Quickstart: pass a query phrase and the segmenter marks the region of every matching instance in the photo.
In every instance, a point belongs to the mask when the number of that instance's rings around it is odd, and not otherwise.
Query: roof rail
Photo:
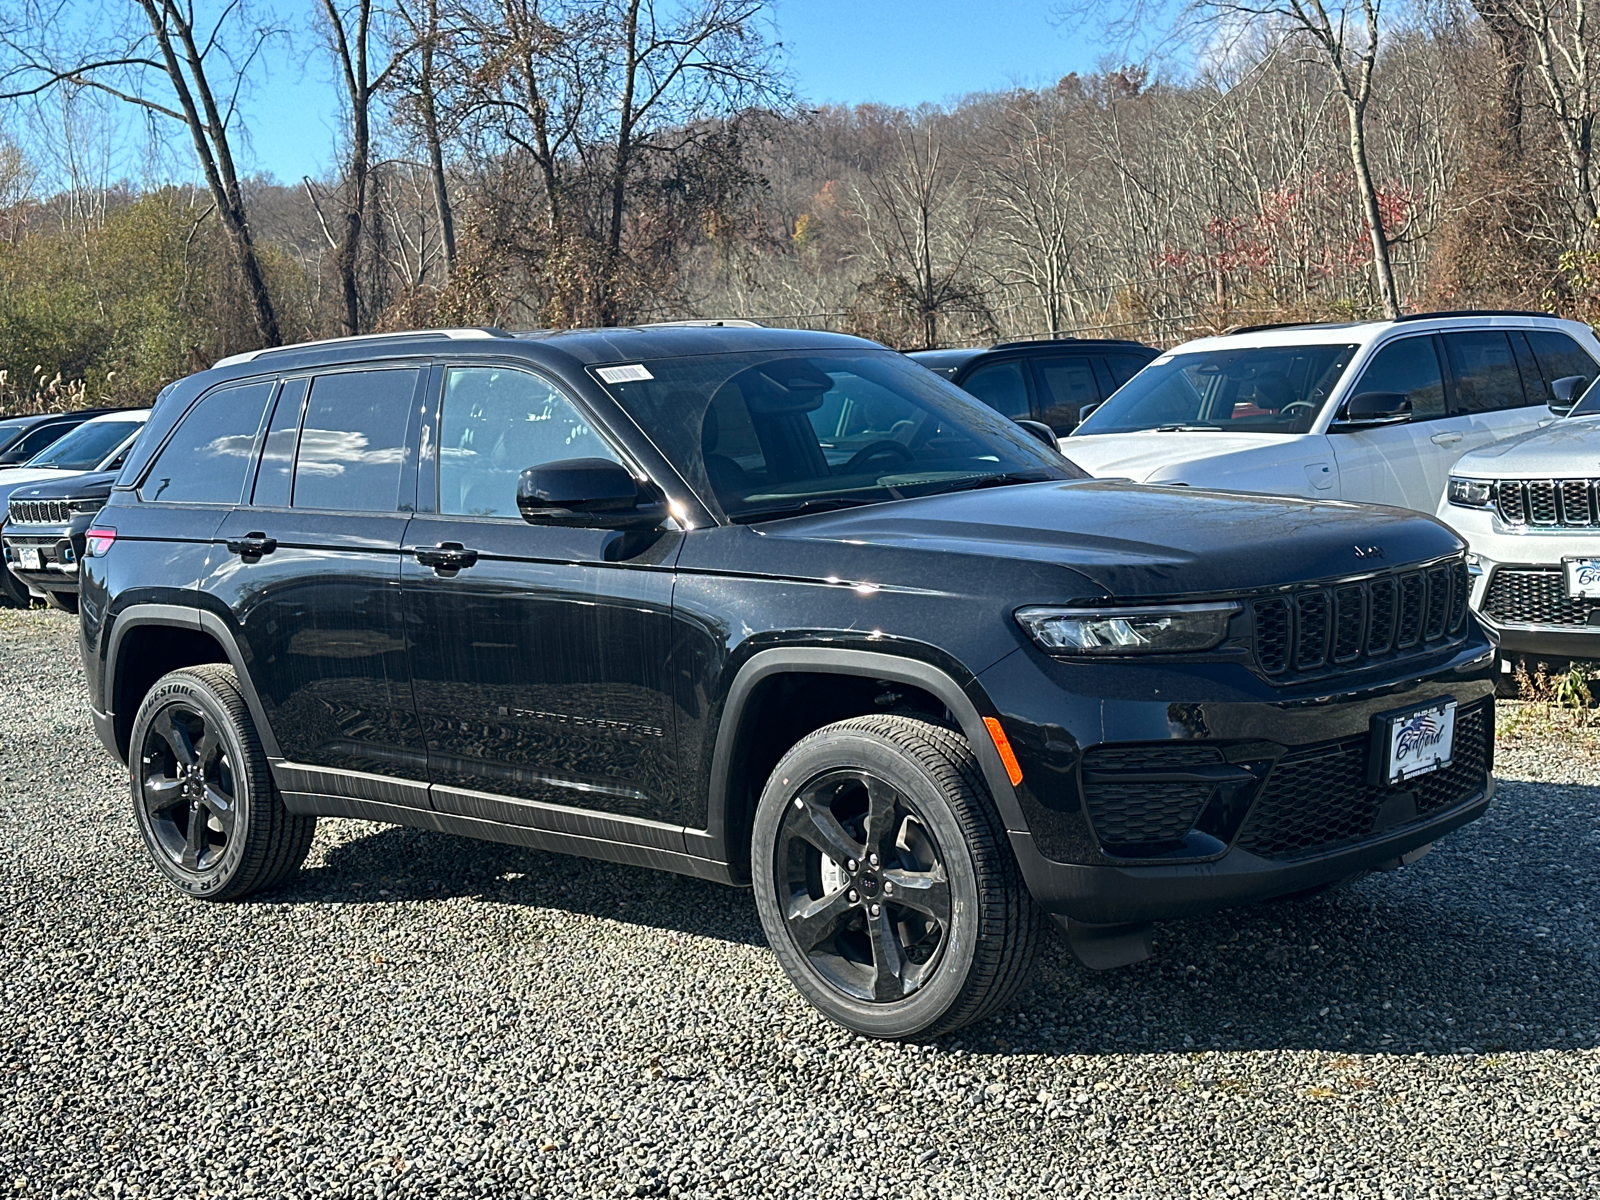
[[[224,357],[214,363],[213,368],[249,363],[261,356],[275,353],[356,342],[374,342],[388,340],[440,337],[455,340],[472,340],[513,337],[513,335],[495,327],[464,328],[376,333],[302,342],[264,348]]]
[[[721,318],[717,319],[687,319],[645,323],[635,328],[710,327],[751,328],[767,328],[761,323],[753,320],[741,318]]]
[[[1309,328],[1323,323],[1299,321],[1278,322],[1264,323],[1242,326],[1228,331],[1224,336],[1280,329]]]
[[[1553,313],[1528,310],[1516,310],[1483,309],[1479,310],[1448,310],[1407,314],[1394,319],[1399,322],[1404,322],[1436,318],[1487,316],[1538,317],[1553,319],[1560,319]]]
[[[995,350],[1029,347],[1052,342],[1108,344],[1119,344],[1141,346],[1145,345],[1135,339],[1123,338],[1089,338],[1074,336],[1065,336],[1050,335],[1045,336],[998,342],[988,348]]]

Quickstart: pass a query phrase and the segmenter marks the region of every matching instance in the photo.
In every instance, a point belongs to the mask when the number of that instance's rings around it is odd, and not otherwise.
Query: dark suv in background
[[[84,553],[86,532],[108,498],[118,471],[85,473],[55,482],[20,487],[11,493],[0,538],[5,567],[26,587],[44,594],[52,607],[77,612],[78,568]]]
[[[0,419],[0,470],[20,466],[89,419],[114,410],[101,408],[83,410],[67,413],[33,415]]]
[[[1016,420],[1031,420],[1048,426],[1057,437],[1067,436],[1083,418],[1161,352],[1134,340],[1057,338],[1001,343],[987,349],[971,348],[912,352],[909,357],[972,394],[997,411]]]
[[[876,344],[842,336],[767,329],[651,327],[518,335],[485,329],[374,337],[246,354],[179,383],[163,397],[86,542],[81,595],[83,652],[96,731],[129,770],[133,810],[154,863],[170,883],[195,898],[232,899],[280,882],[306,855],[319,814],[396,823],[749,884],[772,949],[799,991],[834,1020],[870,1036],[917,1037],[957,1028],[1003,1006],[1023,983],[1048,913],[1085,963],[1109,967],[1147,956],[1150,921],[1318,887],[1407,862],[1490,804],[1493,713],[1490,646],[1469,616],[1462,544],[1433,518],[1386,510],[1092,480],[974,398]]]

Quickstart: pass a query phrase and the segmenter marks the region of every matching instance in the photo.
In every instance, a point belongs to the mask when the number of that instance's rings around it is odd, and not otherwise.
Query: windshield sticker
[[[596,373],[602,381],[611,384],[650,380],[655,378],[643,364],[630,364],[597,368]]]

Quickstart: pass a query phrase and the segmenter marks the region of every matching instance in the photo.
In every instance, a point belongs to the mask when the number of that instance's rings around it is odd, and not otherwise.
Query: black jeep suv
[[[78,569],[85,547],[85,534],[111,491],[119,472],[92,472],[53,482],[21,487],[10,495],[5,524],[0,530],[5,568],[13,573],[21,583],[45,593],[52,606],[69,611],[77,611]]]
[[[1144,957],[1149,921],[1322,886],[1403,862],[1489,805],[1493,720],[1490,646],[1467,613],[1463,545],[1433,518],[1398,511],[1093,481],[997,413],[894,352],[848,337],[768,329],[649,327],[519,335],[484,329],[373,337],[242,355],[177,384],[162,399],[88,539],[80,589],[83,648],[97,731],[129,769],[134,812],[156,866],[193,897],[231,899],[276,884],[302,862],[319,814],[392,822],[749,884],[779,962],[808,1000],[848,1028],[880,1037],[928,1036],[986,1016],[1022,983],[1048,913],[1091,966]]]

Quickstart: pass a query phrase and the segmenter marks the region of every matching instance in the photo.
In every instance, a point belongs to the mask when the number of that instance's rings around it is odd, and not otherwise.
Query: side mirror
[[[1407,394],[1394,392],[1365,392],[1352,397],[1346,402],[1338,420],[1334,422],[1334,426],[1344,426],[1394,423],[1409,420],[1412,414],[1412,404]]]
[[[1060,452],[1055,433],[1049,426],[1041,422],[1024,419],[1018,419],[1014,422],[1026,432],[1045,444],[1051,449]]]
[[[1552,411],[1561,414],[1570,410],[1586,389],[1589,382],[1584,376],[1574,375],[1554,380],[1551,385],[1552,399],[1548,406]]]
[[[518,483],[517,503],[524,520],[535,524],[608,529],[654,529],[667,517],[666,505],[659,499],[642,493],[641,487],[627,468],[611,460],[598,458],[581,458],[554,462],[523,470]]]
[[[1085,420],[1102,405],[1105,401],[1097,401],[1081,406],[1078,412],[1078,423],[1080,424]]]

